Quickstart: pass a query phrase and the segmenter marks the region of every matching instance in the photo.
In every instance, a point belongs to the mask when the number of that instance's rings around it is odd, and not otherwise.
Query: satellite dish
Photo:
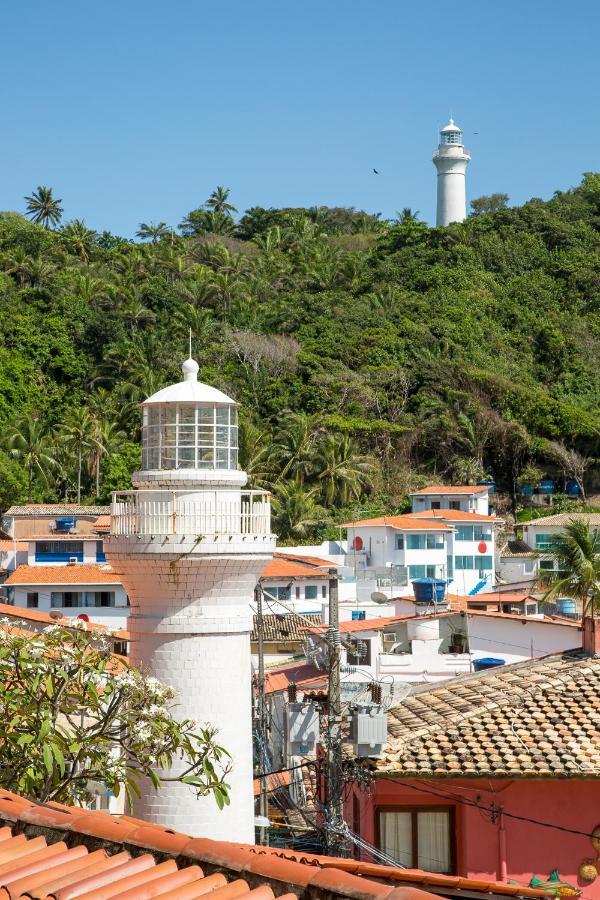
[[[385,603],[387,604],[391,602],[390,598],[384,593],[375,591],[371,593],[370,598],[374,603],[381,604]]]

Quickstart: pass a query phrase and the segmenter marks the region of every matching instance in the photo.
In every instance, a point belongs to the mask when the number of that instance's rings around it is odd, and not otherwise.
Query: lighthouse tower
[[[437,170],[437,205],[436,226],[445,226],[454,222],[462,222],[466,217],[466,197],[465,178],[467,166],[471,158],[469,153],[463,145],[463,136],[460,129],[450,117],[449,123],[440,131],[440,142],[437,150],[433,155],[433,162]]]
[[[230,754],[233,768],[228,778],[231,803],[220,812],[212,795],[198,800],[190,786],[166,781],[157,792],[148,781],[142,784],[142,797],[134,803],[136,817],[197,836],[254,843],[250,642],[253,590],[274,549],[275,539],[271,533],[269,493],[243,490],[248,476],[238,469],[237,404],[222,392],[197,381],[198,364],[190,358],[182,366],[184,381],[160,390],[143,403],[142,467],[132,478],[135,490],[113,493],[110,537],[106,541],[107,556],[128,592],[130,604],[131,663],[177,691],[175,714],[217,727],[217,740]]]

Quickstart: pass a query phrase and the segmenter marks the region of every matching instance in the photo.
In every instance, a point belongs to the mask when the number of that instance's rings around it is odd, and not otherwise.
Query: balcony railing
[[[120,536],[139,535],[189,535],[196,537],[207,535],[242,535],[265,536],[271,534],[270,515],[270,494],[265,491],[245,491],[241,492],[208,490],[194,492],[191,499],[189,491],[147,490],[114,492],[111,510],[111,534]]]

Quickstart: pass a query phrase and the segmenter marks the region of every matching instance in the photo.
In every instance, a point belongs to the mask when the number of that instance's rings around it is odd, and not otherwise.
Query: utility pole
[[[266,771],[266,764],[267,754],[263,752],[267,739],[265,689],[264,650],[264,628],[262,598],[262,588],[259,582],[255,587],[254,596],[257,614],[258,664],[257,729],[259,740],[259,767],[262,771]],[[265,777],[260,777],[259,814],[262,820],[268,818],[268,806],[267,781]],[[261,824],[259,831],[259,840],[261,845],[267,845],[267,828]]]
[[[330,569],[329,590],[329,617],[328,636],[329,658],[327,737],[326,742],[327,751],[326,792],[326,838],[328,855],[343,855],[345,843],[341,833],[343,826],[342,741],[341,727],[342,721],[340,673],[341,649],[341,639],[339,630],[338,573]]]

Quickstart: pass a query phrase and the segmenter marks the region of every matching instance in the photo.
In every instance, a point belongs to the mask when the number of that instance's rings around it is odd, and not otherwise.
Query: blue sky
[[[175,226],[188,210],[201,204],[217,184],[229,185],[236,206],[345,205],[389,215],[408,205],[431,222],[435,214],[435,171],[431,161],[438,130],[452,110],[473,156],[468,173],[468,196],[504,190],[515,204],[577,184],[583,171],[600,170],[599,74],[596,52],[600,10],[597,0],[571,0],[570,4],[537,0],[428,0],[301,0],[228,0],[103,0],[102,4],[68,0],[31,0],[3,3],[0,60],[0,209],[23,209],[23,196],[40,184],[49,184],[64,201],[65,219],[82,218],[92,227],[131,236],[140,221],[163,220]]]

